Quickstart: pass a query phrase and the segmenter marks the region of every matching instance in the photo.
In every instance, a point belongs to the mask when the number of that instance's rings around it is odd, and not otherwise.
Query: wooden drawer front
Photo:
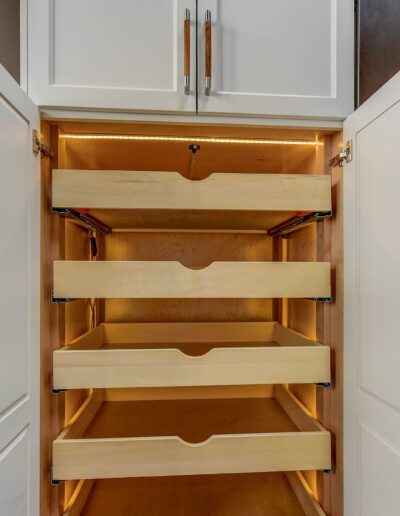
[[[323,427],[304,411],[300,404],[286,388],[277,385],[274,400],[190,400],[177,402],[185,405],[176,410],[176,402],[166,401],[146,405],[129,402],[122,403],[104,401],[103,391],[95,391],[71,423],[53,444],[53,475],[56,480],[146,476],[166,476],[202,474],[257,472],[329,469],[331,465],[330,435]],[[164,436],[158,433],[161,429],[172,430],[179,427],[185,435],[185,439],[175,436]],[[209,433],[209,437],[193,444],[186,441],[196,439]],[[230,429],[233,433],[210,434],[223,429]],[[127,437],[131,431],[136,437]]]
[[[124,477],[195,475],[204,474],[284,471],[326,469],[330,467],[327,457],[330,453],[330,434],[316,432],[300,433],[293,433],[228,436],[215,436],[202,445],[189,445],[174,437],[92,440],[73,440],[54,444],[54,464],[53,473],[57,479],[117,478]]]
[[[328,346],[322,346],[277,323],[147,323],[102,324],[53,354],[53,380],[55,389],[143,387],[204,386],[209,385],[240,385],[290,383],[326,383],[330,381],[330,351]]]
[[[329,175],[271,174],[262,174],[216,173],[201,181],[188,180],[176,172],[145,172],[94,170],[53,170],[52,197],[53,208],[125,209],[136,210],[140,209],[153,210],[189,210],[282,211],[331,211],[331,179]]]
[[[301,298],[327,298],[331,296],[330,277],[330,263],[323,262],[215,262],[205,268],[196,270],[188,268],[178,262],[166,261],[55,261],[53,272],[54,298],[269,298],[278,297]]]

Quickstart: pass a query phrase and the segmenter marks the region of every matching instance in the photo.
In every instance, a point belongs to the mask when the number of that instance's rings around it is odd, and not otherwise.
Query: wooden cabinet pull
[[[184,91],[185,95],[190,95],[190,10],[186,8],[185,12],[184,25]]]
[[[209,96],[211,92],[211,70],[212,72],[211,65],[212,51],[211,28],[211,11],[206,9],[205,16],[204,30],[205,36],[205,95]]]

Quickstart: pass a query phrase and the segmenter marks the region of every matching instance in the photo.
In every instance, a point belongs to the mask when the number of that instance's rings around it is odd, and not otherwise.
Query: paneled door
[[[32,152],[32,128],[38,128],[40,123],[38,109],[4,68],[0,66],[0,309],[0,514],[6,516],[39,516],[39,362],[40,358],[39,339],[40,225],[40,159]]]
[[[42,106],[121,110],[179,112],[196,112],[196,40],[196,0],[37,0],[29,3],[29,76],[28,93],[35,103]],[[190,84],[185,76],[190,76]]]
[[[344,0],[198,0],[199,96],[198,105],[199,113],[245,114],[259,116],[316,118],[320,117],[343,119],[353,111],[353,83],[354,67],[353,48],[354,1]],[[211,52],[211,71],[206,68],[206,62]],[[207,80],[212,83],[206,93]]]
[[[353,141],[353,160],[344,165],[344,379],[344,466],[345,516],[398,516],[400,512],[400,389],[399,385],[400,339],[399,323],[400,261],[399,217],[400,197],[399,147],[400,137],[400,72],[361,106],[344,124],[344,139]]]

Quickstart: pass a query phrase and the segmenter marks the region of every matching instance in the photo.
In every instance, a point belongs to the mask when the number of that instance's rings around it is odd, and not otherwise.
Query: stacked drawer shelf
[[[230,399],[139,401],[109,401],[102,390],[95,390],[69,427],[53,443],[53,474],[57,480],[130,477],[141,476],[164,476],[326,469],[331,467],[330,434],[304,410],[294,396],[284,386],[274,386],[271,398],[257,399]]]
[[[217,173],[199,181],[191,181],[174,172],[145,172],[94,170],[53,170],[52,201],[54,210],[72,209],[79,210],[84,209],[86,214],[97,219],[112,229],[181,229],[258,230],[265,231],[299,214],[318,212],[322,213],[331,212],[331,181],[329,176],[290,174],[239,174]]]
[[[147,387],[159,387],[293,383],[330,383],[330,351],[328,346],[323,346],[275,322],[243,322],[237,323],[112,323],[102,324],[60,349],[54,352],[53,369],[53,381],[56,389]]]
[[[53,383],[56,390],[92,389],[88,398],[53,444],[53,476],[55,480],[116,479],[266,473],[274,476],[272,482],[286,482],[279,472],[285,472],[293,489],[304,491],[295,471],[331,469],[331,436],[290,391],[286,384],[330,383],[330,349],[276,322],[104,322],[53,353]],[[331,185],[329,176],[288,174],[215,174],[202,181],[189,181],[176,173],[65,169],[53,171],[53,209],[85,225],[96,224],[106,232],[145,231],[222,231],[267,233],[289,220],[298,221],[331,212]],[[92,261],[69,260],[53,262],[53,296],[55,300],[94,299],[259,299],[284,298],[329,299],[331,295],[331,270],[329,262],[305,262],[217,261],[205,266],[187,267],[177,261],[99,260]],[[190,396],[194,389],[231,387],[264,386],[263,397],[217,396]],[[162,396],[158,399],[139,399],[134,392],[146,389],[188,389],[187,397]]]
[[[188,268],[177,262],[167,261],[94,261],[54,261],[54,298],[136,298],[140,299],[171,298],[269,298],[280,297],[303,298],[323,298],[330,297],[330,264],[325,262],[300,262],[286,263],[264,262],[216,262],[205,268],[196,270]]]

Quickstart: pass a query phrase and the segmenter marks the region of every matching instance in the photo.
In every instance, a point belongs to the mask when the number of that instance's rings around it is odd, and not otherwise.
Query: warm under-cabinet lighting
[[[254,139],[234,138],[194,136],[189,137],[183,136],[163,136],[141,135],[123,135],[101,134],[79,134],[67,133],[59,135],[61,138],[83,140],[116,140],[139,141],[179,142],[204,143],[240,144],[267,145],[290,145],[313,146],[319,146],[323,145],[323,142],[316,140],[290,140],[268,139]]]

